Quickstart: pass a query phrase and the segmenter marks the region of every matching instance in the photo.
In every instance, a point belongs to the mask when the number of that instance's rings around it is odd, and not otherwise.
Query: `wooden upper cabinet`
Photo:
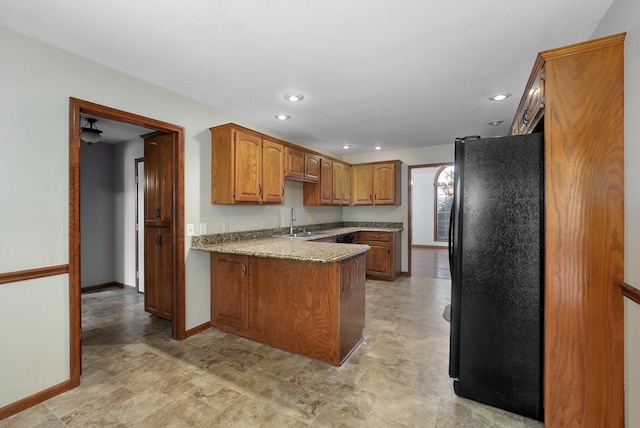
[[[216,204],[239,204],[282,203],[284,199],[284,145],[267,139],[263,135],[239,126],[231,124],[210,128],[212,139],[211,168],[211,203]]]
[[[320,201],[321,205],[329,205],[333,204],[333,163],[330,159],[321,158],[320,163],[321,168],[320,181]]]
[[[172,223],[173,190],[173,134],[168,134],[155,132],[143,136],[144,144],[145,174],[144,212],[145,216],[144,221],[146,226],[170,227]]]
[[[353,205],[373,205],[373,178],[372,174],[373,170],[371,164],[360,164],[351,166],[351,188]]]
[[[353,205],[401,205],[401,161],[391,161],[375,163],[352,165],[351,170],[351,189]]]
[[[264,203],[284,203],[284,172],[285,174],[284,159],[285,151],[283,145],[269,140],[263,139],[263,166],[262,179],[262,199]]]
[[[285,178],[288,179],[310,182],[319,182],[320,178],[320,156],[302,150],[288,145],[285,149],[285,161],[286,165]]]
[[[262,139],[258,137],[238,131],[234,131],[235,161],[235,192],[234,199],[238,202],[252,202],[261,203],[262,179]]]
[[[401,171],[400,162],[379,163],[373,164],[373,170],[372,174],[373,178],[373,205],[400,205],[400,173]]]
[[[544,63],[540,57],[534,66],[527,85],[525,93],[522,98],[511,126],[510,134],[515,135],[530,133],[534,130],[541,121],[544,112],[545,98],[545,80],[546,74],[544,68]]]
[[[348,165],[337,162],[333,162],[333,181],[332,204],[335,205],[350,205],[350,166]]]

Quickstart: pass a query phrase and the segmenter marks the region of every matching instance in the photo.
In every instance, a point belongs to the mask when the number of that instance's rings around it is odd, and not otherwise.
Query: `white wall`
[[[635,287],[640,288],[640,252],[640,193],[637,186],[640,181],[640,123],[638,119],[640,115],[640,3],[636,0],[614,0],[609,10],[591,37],[595,38],[626,31],[625,50],[625,218],[625,281]],[[625,299],[625,426],[630,427],[640,427],[640,367],[638,363],[640,359],[640,305]]]
[[[81,287],[88,287],[103,284],[114,281],[114,199],[114,146],[105,144],[92,144],[82,143],[80,160],[81,172]]]
[[[412,205],[411,209],[412,227],[412,245],[442,246],[446,247],[447,243],[434,240],[434,205],[435,201],[434,196],[434,187],[435,175],[441,167],[412,168]]]

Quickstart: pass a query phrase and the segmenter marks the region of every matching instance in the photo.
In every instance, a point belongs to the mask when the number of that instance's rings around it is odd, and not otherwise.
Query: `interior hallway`
[[[405,277],[394,283],[367,281],[366,297],[367,311],[364,341],[343,366],[337,368],[211,329],[180,342],[170,339],[170,323],[143,312],[143,296],[132,290],[115,288],[83,295],[83,371],[81,386],[0,422],[0,427],[116,426],[121,427],[371,427],[541,427],[538,422],[455,396],[448,374],[448,342],[449,326],[442,316],[444,306],[449,302],[449,280]]]

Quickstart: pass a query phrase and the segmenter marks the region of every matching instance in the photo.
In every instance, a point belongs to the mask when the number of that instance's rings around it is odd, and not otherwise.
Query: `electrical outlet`
[[[207,223],[200,223],[200,235],[206,235],[207,233]]]
[[[310,215],[308,218],[308,225],[311,225],[312,223],[312,219]]]
[[[194,224],[187,224],[187,228],[186,235],[189,236],[194,236],[195,234],[195,228]]]
[[[264,229],[266,228],[266,224],[265,220],[260,220],[260,229]]]
[[[223,222],[222,225],[222,231],[223,233],[227,233],[229,230],[229,223],[227,222]]]

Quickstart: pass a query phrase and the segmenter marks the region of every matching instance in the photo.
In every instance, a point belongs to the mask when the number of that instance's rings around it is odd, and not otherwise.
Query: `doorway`
[[[414,252],[420,252],[419,257],[416,261],[426,265],[421,267],[420,274],[424,275],[424,268],[430,271],[429,275],[434,278],[443,277],[443,265],[446,260],[446,270],[448,270],[448,262],[443,255],[446,251],[446,242],[442,242],[437,236],[437,214],[436,205],[437,187],[435,180],[437,173],[444,167],[454,165],[450,162],[429,164],[414,165],[408,166],[408,181],[409,185],[408,194],[408,265],[409,277],[413,274]]]
[[[144,219],[144,158],[136,158],[135,163],[136,202],[136,218],[135,222],[136,238],[135,248],[136,258],[136,291],[144,294],[144,237],[142,220]]]
[[[172,283],[172,306],[173,310],[172,327],[172,338],[178,340],[186,339],[185,316],[185,296],[184,227],[184,128],[179,126],[74,98],[70,98],[69,113],[69,279],[70,305],[70,362],[71,382],[73,387],[80,385],[81,364],[81,275],[80,262],[81,256],[80,245],[81,239],[80,216],[80,142],[81,114],[98,116],[103,118],[132,124],[162,132],[174,134],[174,154],[173,165],[175,173],[173,183],[172,229],[176,232],[172,233],[171,244],[174,250],[170,261],[174,273]]]

